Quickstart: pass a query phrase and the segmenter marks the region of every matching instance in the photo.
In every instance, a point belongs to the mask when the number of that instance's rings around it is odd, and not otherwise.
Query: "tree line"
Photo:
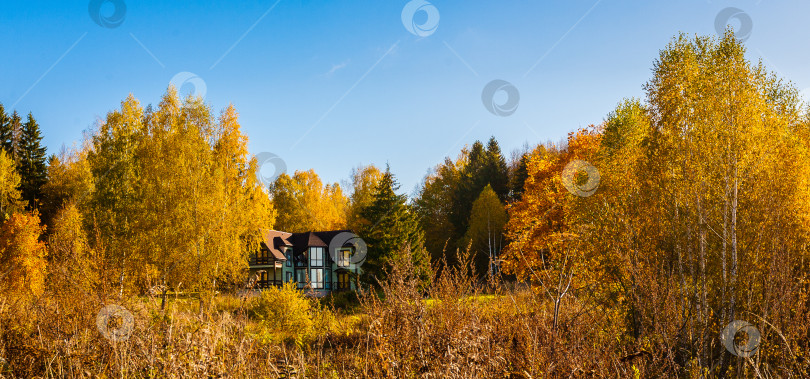
[[[275,229],[293,232],[344,229],[350,229],[363,238],[369,248],[369,260],[363,267],[368,279],[384,277],[385,268],[391,266],[403,249],[407,249],[412,264],[427,278],[431,264],[459,265],[458,251],[470,251],[479,273],[488,273],[506,242],[503,235],[503,228],[507,221],[506,203],[520,198],[522,182],[526,180],[528,151],[514,156],[519,157],[508,164],[496,139],[492,137],[485,146],[480,140],[463,149],[456,160],[447,159],[444,164],[433,169],[425,178],[416,197],[410,200],[405,194],[397,193],[399,185],[388,167],[383,170],[373,165],[357,167],[351,173],[350,194],[346,195],[339,183],[323,183],[314,170],[296,172],[291,175],[281,174],[270,187],[270,196],[278,215],[275,224]]]
[[[256,163],[246,150],[247,136],[241,133],[236,110],[230,105],[217,119],[209,106],[194,98],[181,99],[171,87],[156,108],[143,106],[131,95],[97,124],[80,144],[46,158],[38,124],[30,113],[25,124],[15,111],[10,117],[0,111],[0,170],[3,178],[0,200],[8,244],[2,259],[11,274],[5,276],[6,283],[34,294],[43,292],[46,277],[61,285],[78,285],[86,292],[140,293],[157,286],[165,290],[183,287],[198,291],[242,283],[248,255],[255,251],[261,229],[271,228],[292,232],[351,229],[363,238],[370,250],[361,279],[369,284],[385,278],[386,270],[399,260],[408,258],[426,284],[434,263],[458,264],[457,250],[470,249],[479,272],[493,272],[492,265],[504,245],[503,230],[507,217],[504,203],[518,198],[526,175],[527,151],[508,164],[495,138],[464,148],[455,161],[449,159],[428,174],[415,200],[399,192],[399,185],[388,166],[383,170],[373,165],[357,167],[351,174],[351,191],[345,194],[339,183],[323,183],[314,170],[282,174],[266,189],[255,179]]]

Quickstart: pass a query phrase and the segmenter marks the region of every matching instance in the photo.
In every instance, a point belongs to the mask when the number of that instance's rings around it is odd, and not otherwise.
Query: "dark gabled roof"
[[[352,231],[350,230],[335,230],[333,231],[312,232],[315,234],[323,241],[327,244],[331,243],[332,239],[336,237],[338,235],[342,233],[352,233]]]
[[[331,242],[333,238],[342,233],[347,232],[351,233],[351,230],[336,230],[332,231],[314,231],[299,233],[292,233],[288,240],[292,243],[294,254],[300,254],[305,252],[308,247],[322,247],[327,248]]]
[[[261,244],[261,248],[269,251],[277,261],[286,261],[285,251],[287,247],[292,247],[295,259],[305,259],[306,254],[308,247],[319,247],[328,248],[333,239],[342,233],[353,233],[349,230],[319,231],[314,231],[298,233],[291,233],[273,230],[264,230]],[[345,240],[342,247],[347,247],[352,246]]]
[[[266,230],[263,235],[262,248],[268,249],[276,260],[287,261],[282,248],[283,246],[291,246],[290,239],[293,233],[290,233],[272,230]]]
[[[307,241],[306,246],[311,247],[328,247],[328,243],[327,245],[315,232],[308,232],[307,235],[306,239]]]
[[[290,243],[289,239],[291,235],[290,233],[285,233],[284,235],[280,235],[275,237],[274,240],[275,242],[277,247],[288,246],[292,246],[291,241]]]

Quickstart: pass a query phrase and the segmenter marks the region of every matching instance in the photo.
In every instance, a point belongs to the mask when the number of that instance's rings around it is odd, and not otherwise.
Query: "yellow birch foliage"
[[[90,231],[98,231],[99,238],[93,242],[107,256],[108,268],[114,269],[114,279],[123,278],[124,285],[137,293],[157,284],[175,287],[181,284],[186,288],[206,290],[223,283],[240,283],[244,278],[248,257],[256,245],[260,230],[271,226],[275,214],[267,196],[262,190],[256,177],[257,163],[247,153],[247,137],[241,133],[236,110],[230,105],[217,120],[211,114],[211,109],[199,98],[190,97],[181,101],[171,86],[156,109],[143,111],[132,96],[122,103],[122,109],[110,113],[93,139],[93,146],[88,155],[95,186],[86,219]]]
[[[374,192],[379,182],[382,178],[383,172],[373,165],[368,165],[353,170],[352,175],[352,193],[349,199],[349,204],[347,214],[347,228],[353,230],[361,230],[369,221],[364,219],[361,215],[362,209],[370,205],[373,201]]]
[[[12,213],[22,210],[24,207],[19,189],[21,178],[15,167],[15,164],[11,156],[4,150],[0,148],[0,216],[4,220],[8,218]]]
[[[81,290],[84,294],[91,293],[96,287],[98,283],[98,258],[90,245],[84,229],[84,220],[79,208],[72,202],[66,204],[62,210],[54,217],[48,238],[48,243],[50,280],[52,287],[75,288]],[[56,288],[56,292],[63,288]]]
[[[214,120],[208,107],[200,99],[190,98],[181,103],[174,89],[170,88],[157,110],[147,118],[146,133],[137,154],[141,179],[138,188],[140,203],[137,221],[138,239],[144,267],[148,267],[141,279],[143,286],[158,284],[173,286],[180,284],[194,288],[210,288],[218,280],[233,283],[242,279],[251,247],[256,245],[260,230],[271,226],[275,212],[256,178],[257,162],[250,158],[247,151],[247,137],[241,133],[236,110],[232,105],[226,108],[218,120]]]
[[[87,227],[94,239],[94,246],[101,254],[101,271],[109,285],[119,288],[119,291],[131,288],[135,278],[144,270],[142,262],[136,262],[141,253],[137,244],[134,226],[138,204],[137,191],[139,176],[135,154],[143,136],[143,120],[144,112],[138,100],[130,94],[121,104],[121,108],[108,113],[106,119],[101,122],[96,132],[92,135],[87,157],[93,180],[93,187],[86,204],[82,205]]]
[[[324,185],[313,169],[306,171],[296,171],[292,177],[285,173],[279,176],[270,188],[273,204],[278,213],[274,229],[289,232],[300,232],[342,229],[346,227],[346,219],[348,207],[348,199],[344,196],[340,185],[336,183]]]
[[[800,114],[796,88],[767,72],[762,64],[752,64],[745,59],[745,50],[730,30],[721,38],[678,36],[660,55],[653,68],[653,77],[646,85],[647,101],[629,100],[621,103],[593,135],[573,135],[566,149],[537,148],[531,156],[523,199],[511,205],[507,232],[511,242],[504,257],[504,270],[535,281],[557,302],[569,282],[579,287],[590,285],[605,292],[586,291],[620,328],[621,337],[644,346],[657,345],[661,356],[680,354],[663,346],[678,346],[689,351],[692,366],[721,371],[728,369],[729,357],[717,356],[712,344],[724,326],[736,319],[744,319],[762,330],[779,330],[784,341],[799,341],[807,332],[808,241],[810,237],[810,204],[807,118]],[[562,169],[575,158],[588,161],[601,172],[598,190],[589,197],[570,196],[560,182]],[[774,365],[791,365],[797,361],[777,345],[764,343],[757,354]]]
[[[504,206],[500,201],[489,183],[473,203],[469,223],[469,227],[464,237],[466,242],[470,247],[477,274],[495,274],[489,270],[499,256],[504,244],[503,229],[509,217]]]
[[[36,295],[41,295],[44,290],[46,266],[46,246],[39,239],[45,228],[40,225],[40,219],[36,213],[14,213],[0,226],[0,266],[3,270],[0,275],[4,275],[0,281],[9,293],[15,293],[21,296]]]

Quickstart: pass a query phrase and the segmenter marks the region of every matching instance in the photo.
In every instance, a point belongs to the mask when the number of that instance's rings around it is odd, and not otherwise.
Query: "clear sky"
[[[810,34],[810,3],[805,0],[669,1],[570,0],[546,1],[347,0],[343,1],[288,0],[226,1],[138,1],[134,0],[52,1],[4,1],[0,19],[0,39],[2,43],[0,102],[23,113],[33,112],[40,124],[50,154],[81,139],[83,133],[132,92],[143,104],[156,104],[174,77],[183,93],[205,90],[205,99],[217,112],[232,102],[238,110],[251,153],[271,152],[282,158],[289,172],[313,168],[328,182],[347,180],[352,167],[362,164],[389,165],[409,195],[429,169],[449,155],[455,157],[463,145],[495,136],[506,154],[524,144],[558,140],[577,127],[600,122],[623,97],[643,97],[642,86],[660,49],[678,32],[715,35],[718,17],[741,30],[751,27],[744,37],[750,58],[763,60],[767,66],[802,89],[810,87],[808,38]],[[502,80],[493,84],[488,110],[481,98],[491,81]],[[741,10],[721,13],[730,6]]]

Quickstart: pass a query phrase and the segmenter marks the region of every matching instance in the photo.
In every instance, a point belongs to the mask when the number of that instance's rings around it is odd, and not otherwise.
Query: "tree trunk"
[[[732,247],[731,251],[732,255],[731,260],[731,289],[730,287],[731,297],[729,310],[732,321],[735,317],[736,295],[736,287],[738,263],[737,224],[738,194],[738,185],[736,159],[735,161],[735,171],[731,215],[731,241]]]
[[[698,230],[699,234],[699,250],[700,278],[701,282],[700,287],[700,300],[699,304],[700,310],[700,325],[704,331],[708,323],[707,318],[708,311],[707,300],[707,290],[706,286],[707,282],[706,265],[706,230],[704,210],[703,210],[700,196],[698,193],[697,204],[697,209],[699,220]],[[709,341],[702,332],[700,338],[701,341],[700,354],[704,363],[709,363],[709,349],[708,347]]]

